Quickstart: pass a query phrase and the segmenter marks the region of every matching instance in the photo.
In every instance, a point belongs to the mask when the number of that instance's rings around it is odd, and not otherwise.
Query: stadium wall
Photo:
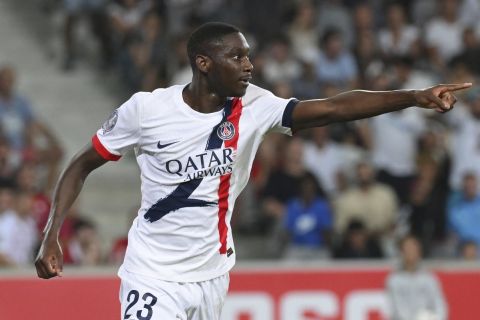
[[[222,320],[389,320],[390,308],[383,288],[387,274],[391,269],[384,265],[342,264],[316,266],[281,266],[269,264],[241,265],[231,273],[230,293],[225,304]],[[115,276],[114,270],[108,268],[88,270],[66,270],[64,278],[46,281],[35,278],[33,270],[22,272],[0,272],[0,319],[24,320],[31,319],[46,319],[50,320],[121,319],[120,314],[118,296],[119,281]],[[450,310],[450,320],[462,320],[477,319],[477,314],[480,307],[480,269],[478,265],[444,264],[432,267],[441,282]]]

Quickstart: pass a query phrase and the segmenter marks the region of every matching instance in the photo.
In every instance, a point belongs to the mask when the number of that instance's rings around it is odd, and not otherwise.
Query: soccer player
[[[450,110],[455,102],[454,91],[470,87],[471,83],[440,85],[422,90],[409,90],[374,92],[356,90],[325,99],[301,101],[276,97],[270,92],[250,83],[253,67],[249,59],[249,46],[243,35],[236,27],[221,23],[207,23],[193,32],[188,42],[188,53],[194,75],[190,83],[135,94],[115,111],[93,137],[91,142],[73,158],[60,178],[54,196],[51,212],[40,251],[35,263],[39,277],[46,279],[62,275],[62,253],[58,240],[58,235],[65,213],[78,195],[88,174],[109,161],[117,160],[130,149],[134,149],[141,172],[142,206],[129,232],[127,252],[119,273],[121,280],[120,296],[123,319],[161,320],[166,319],[195,319],[212,320],[219,319],[229,282],[228,273],[235,263],[235,251],[230,225],[230,221],[235,200],[247,182],[255,154],[265,134],[275,131],[290,135],[302,129],[369,117],[414,106],[445,112]]]

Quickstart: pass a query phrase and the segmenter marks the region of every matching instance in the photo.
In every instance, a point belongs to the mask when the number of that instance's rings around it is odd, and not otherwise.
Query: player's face
[[[208,78],[211,86],[220,96],[240,97],[244,95],[252,77],[253,66],[250,61],[249,56],[249,46],[243,34],[239,33],[233,33],[223,37],[220,44],[213,46],[211,57],[212,63],[208,73]]]

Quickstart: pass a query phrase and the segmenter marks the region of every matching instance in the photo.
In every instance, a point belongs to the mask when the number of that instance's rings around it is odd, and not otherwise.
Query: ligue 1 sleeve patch
[[[109,117],[102,126],[103,134],[110,132],[115,126],[117,122],[118,118],[118,110],[114,110]]]

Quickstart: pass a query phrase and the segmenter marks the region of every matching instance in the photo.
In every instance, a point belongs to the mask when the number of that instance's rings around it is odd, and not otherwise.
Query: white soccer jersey
[[[267,132],[274,131],[291,134],[291,114],[298,100],[277,98],[270,92],[251,84],[242,98],[230,98],[219,112],[200,113],[188,106],[183,99],[182,94],[185,84],[149,92],[138,93],[116,110],[92,139],[93,147],[107,160],[117,160],[130,149],[134,148],[141,175],[142,204],[137,217],[134,221],[128,236],[128,247],[122,268],[130,272],[165,280],[181,282],[196,282],[215,278],[228,272],[235,264],[235,252],[230,225],[231,217],[235,200],[248,181],[251,168],[258,147]]]

